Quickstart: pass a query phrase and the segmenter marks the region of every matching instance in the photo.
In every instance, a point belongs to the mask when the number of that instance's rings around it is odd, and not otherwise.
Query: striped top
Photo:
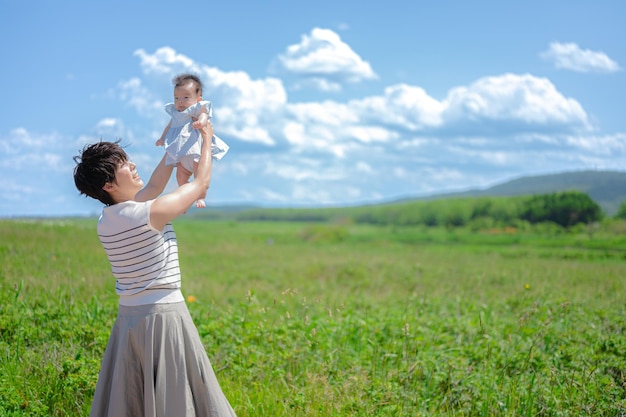
[[[105,207],[98,223],[98,234],[112,268],[112,272],[116,279],[116,292],[120,297],[120,305],[138,305],[158,303],[167,303],[184,301],[181,291],[181,277],[178,258],[178,247],[175,233],[171,224],[167,224],[162,231],[155,230],[150,223],[150,208],[153,200],[146,202],[129,201]]]

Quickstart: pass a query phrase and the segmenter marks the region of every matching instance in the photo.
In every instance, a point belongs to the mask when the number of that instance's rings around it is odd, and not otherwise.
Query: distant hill
[[[605,214],[611,216],[617,213],[620,204],[626,200],[626,172],[618,171],[602,171],[588,170],[524,177],[505,182],[485,189],[474,189],[462,192],[439,194],[418,199],[438,199],[464,197],[493,196],[515,196],[540,194],[576,190],[586,193],[604,210]],[[405,201],[413,199],[405,199]]]
[[[403,198],[392,201],[364,205],[364,207],[372,207],[414,201],[438,200],[452,198],[491,197],[499,197],[533,195],[575,190],[588,194],[602,209],[606,215],[611,216],[616,214],[621,203],[626,200],[626,171],[603,171],[590,170],[524,177],[505,182],[485,189],[476,189],[460,192],[436,194],[427,196]],[[299,211],[306,211],[307,219],[320,219],[328,216],[329,208],[303,208],[299,209],[287,208],[269,208],[260,206],[243,204],[235,205],[210,206],[206,209],[190,209],[190,215],[197,218],[217,220],[228,220],[237,219],[241,213],[255,212],[259,219],[274,218],[275,212],[281,212],[296,210],[299,214],[294,216],[301,219],[304,215]],[[285,218],[285,213],[275,218]],[[334,207],[340,211],[343,207]]]

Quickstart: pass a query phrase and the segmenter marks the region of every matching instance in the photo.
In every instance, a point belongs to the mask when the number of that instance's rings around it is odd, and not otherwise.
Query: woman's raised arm
[[[196,174],[191,182],[182,185],[172,192],[157,198],[152,205],[150,215],[150,219],[152,226],[158,230],[162,230],[165,225],[177,217],[185,213],[194,202],[203,195],[210,185],[212,166],[212,157],[211,146],[213,133],[213,128],[210,120],[200,131],[203,138],[203,143],[202,150]],[[164,160],[160,163],[164,164]]]
[[[153,172],[148,183],[135,195],[135,201],[144,202],[158,197],[163,191],[168,182],[174,167],[165,165],[165,154]]]

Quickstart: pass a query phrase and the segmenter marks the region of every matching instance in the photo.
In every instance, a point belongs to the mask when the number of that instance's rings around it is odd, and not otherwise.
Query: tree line
[[[505,197],[470,197],[433,200],[417,200],[405,202],[353,207],[319,208],[249,209],[235,214],[236,220],[255,221],[289,221],[312,222],[347,221],[358,223],[379,225],[412,226],[417,225],[455,227],[472,226],[515,226],[522,222],[533,224],[550,222],[565,228],[582,223],[588,224],[600,221],[605,217],[600,206],[585,193],[576,190],[527,196]],[[626,219],[626,200],[621,205],[616,217]]]

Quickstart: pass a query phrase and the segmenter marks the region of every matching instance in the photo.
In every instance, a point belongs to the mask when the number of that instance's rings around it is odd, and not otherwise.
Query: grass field
[[[222,387],[239,416],[626,416],[626,242],[624,233],[511,229],[478,231],[438,228],[378,228],[368,226],[274,222],[259,223],[182,220],[175,223],[180,247],[184,294]],[[87,416],[103,352],[116,312],[115,284],[95,231],[95,220],[0,221],[0,416]]]

